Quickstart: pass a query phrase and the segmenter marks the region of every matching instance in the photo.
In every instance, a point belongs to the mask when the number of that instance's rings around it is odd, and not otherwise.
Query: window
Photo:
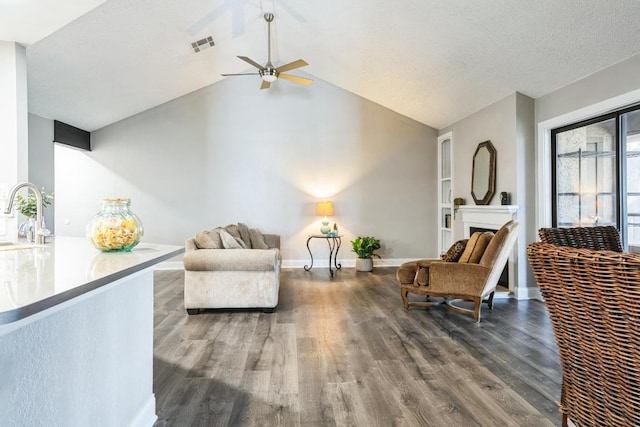
[[[608,225],[614,225],[620,230],[623,244],[631,250],[640,250],[640,105],[553,130],[552,131],[552,181],[553,193],[552,214],[553,226],[558,227]]]

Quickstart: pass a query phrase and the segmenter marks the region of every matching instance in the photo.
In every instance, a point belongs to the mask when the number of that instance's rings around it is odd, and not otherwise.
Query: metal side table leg
[[[313,266],[313,256],[309,246],[309,243],[312,238],[312,236],[310,236],[307,240],[306,244],[308,251],[310,255],[310,261],[311,259],[310,265],[307,266],[306,264],[304,267],[305,271],[309,271]]]

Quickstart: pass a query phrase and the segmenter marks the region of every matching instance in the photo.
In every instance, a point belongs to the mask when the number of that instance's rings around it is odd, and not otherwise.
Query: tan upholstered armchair
[[[401,295],[405,309],[413,306],[424,307],[429,307],[443,302],[452,310],[473,316],[477,323],[480,319],[481,303],[485,302],[492,308],[493,295],[499,279],[517,237],[519,223],[513,219],[501,227],[496,233],[474,233],[469,240],[460,259],[456,262],[446,262],[442,260],[424,260],[404,264],[399,268],[397,275],[401,288]],[[440,297],[445,299],[441,302],[423,301],[409,301],[407,297],[409,293],[424,295],[430,297]],[[470,310],[452,304],[452,299],[462,299],[474,302],[474,309]],[[413,272],[413,280],[408,280]]]

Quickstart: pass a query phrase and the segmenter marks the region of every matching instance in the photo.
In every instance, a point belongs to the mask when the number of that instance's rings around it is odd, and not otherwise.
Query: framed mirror
[[[490,141],[486,141],[479,144],[475,152],[473,157],[472,178],[471,193],[476,205],[488,205],[495,193],[496,169],[496,150]]]

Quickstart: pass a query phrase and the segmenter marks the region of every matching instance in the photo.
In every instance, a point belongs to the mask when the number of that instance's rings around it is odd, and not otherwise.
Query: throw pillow
[[[223,247],[220,237],[217,230],[206,230],[200,232],[196,235],[194,239],[196,246],[200,249],[218,249]]]
[[[475,232],[469,239],[466,246],[464,251],[458,261],[460,263],[478,263],[480,260],[489,242],[493,236],[493,233],[489,232]]]
[[[269,249],[269,247],[266,243],[264,236],[258,229],[249,229],[250,238],[251,242],[251,247],[254,249]]]
[[[456,242],[452,245],[444,255],[442,255],[442,260],[446,262],[458,262],[462,255],[467,245],[468,239],[464,239]]]
[[[246,248],[251,248],[251,241],[250,236],[249,229],[247,225],[239,222],[238,225],[238,230],[241,238],[244,243]]]
[[[242,247],[238,241],[229,233],[225,230],[221,229],[219,232],[222,243],[225,249],[242,249]]]
[[[224,230],[234,238],[242,248],[247,248],[247,247],[241,237],[238,228],[239,227],[235,224],[230,224],[225,227]]]

